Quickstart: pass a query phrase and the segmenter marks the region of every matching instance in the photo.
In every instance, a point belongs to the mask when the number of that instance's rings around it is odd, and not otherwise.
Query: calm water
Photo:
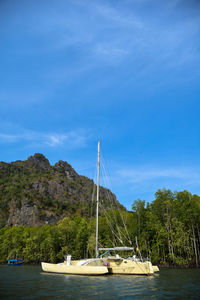
[[[179,299],[200,299],[200,270],[162,269],[159,274],[154,277],[132,276],[125,276],[117,275],[109,276],[90,277],[71,275],[48,274],[42,272],[40,266],[28,266],[14,267],[0,266],[0,299],[60,299],[117,299]]]

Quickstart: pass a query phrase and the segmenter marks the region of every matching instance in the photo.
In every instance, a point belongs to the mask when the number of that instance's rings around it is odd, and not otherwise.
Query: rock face
[[[26,162],[26,165],[31,168],[31,167],[39,170],[43,170],[45,171],[50,169],[51,167],[51,166],[47,158],[43,155],[39,153],[37,153],[33,156],[30,156]]]
[[[53,166],[51,166],[47,158],[41,154],[37,153],[26,160],[9,163],[0,162],[0,227],[7,225],[33,225],[52,224],[67,216],[74,215],[79,215],[87,217],[91,215],[91,209],[94,204],[92,200],[92,196],[94,192],[94,185],[93,181],[86,177],[78,175],[74,169],[66,162],[60,161]],[[110,191],[104,188],[100,187],[100,201],[104,202],[108,209],[110,206],[110,202],[112,202],[112,208],[118,206],[124,210],[123,206],[118,203],[114,194]]]
[[[36,215],[37,217],[37,206],[35,205],[30,205],[26,200],[22,200],[21,203],[21,207],[19,208],[16,207],[15,203],[10,204],[9,209],[9,216],[7,221],[7,225],[30,225],[37,224],[38,222]]]

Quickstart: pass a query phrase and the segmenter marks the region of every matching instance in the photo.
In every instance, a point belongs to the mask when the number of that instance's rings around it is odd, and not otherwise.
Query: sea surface
[[[123,275],[91,276],[65,275],[43,273],[40,266],[34,266],[24,265],[20,267],[9,267],[1,264],[0,269],[0,299],[45,299],[102,299],[189,299],[200,299],[200,269],[161,269],[159,274],[153,277]]]

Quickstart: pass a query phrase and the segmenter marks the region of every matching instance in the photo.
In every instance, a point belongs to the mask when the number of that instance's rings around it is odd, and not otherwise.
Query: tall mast
[[[98,142],[98,152],[97,169],[97,193],[96,214],[96,257],[97,259],[99,254],[98,243],[98,218],[99,210],[98,212],[99,204],[99,177],[100,161],[100,142]]]

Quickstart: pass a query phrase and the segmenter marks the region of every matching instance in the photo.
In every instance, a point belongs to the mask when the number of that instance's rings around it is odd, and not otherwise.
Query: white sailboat
[[[132,247],[125,247],[103,248],[98,248],[98,229],[99,221],[98,223],[99,209],[99,181],[100,159],[100,142],[98,142],[98,149],[97,172],[97,188],[96,211],[96,247],[95,251],[96,253],[96,258],[79,260],[71,260],[71,256],[69,254],[66,259],[63,263],[55,264],[42,262],[41,264],[43,271],[48,272],[60,273],[69,274],[92,275],[103,275],[108,273],[111,274],[136,275],[154,275],[154,272],[158,270],[157,266],[152,266],[151,261],[142,261],[136,258],[135,256],[126,258],[121,257],[117,254],[111,256],[110,254],[105,257],[101,255],[99,258],[99,251],[106,251],[107,254],[113,251],[116,253],[116,251],[129,251],[135,249]]]

